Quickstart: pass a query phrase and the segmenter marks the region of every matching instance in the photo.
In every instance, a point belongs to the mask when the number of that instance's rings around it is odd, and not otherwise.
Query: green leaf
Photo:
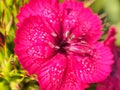
[[[102,10],[104,8],[104,4],[105,5],[107,0],[95,0],[95,2],[90,6],[93,11],[97,13],[101,11],[99,10]]]
[[[11,90],[9,83],[8,84],[7,80],[5,80],[5,79],[0,77],[0,90]]]
[[[112,23],[118,23],[120,20],[120,1],[118,0],[106,0],[107,2],[106,3],[108,4],[105,4],[105,10],[108,15],[109,19],[111,22]]]
[[[95,1],[96,0],[85,0],[84,3],[85,7],[88,7],[92,5]]]
[[[120,45],[120,21],[117,25],[116,23],[116,30],[117,28],[116,32],[117,31],[116,39],[116,43],[119,47]]]

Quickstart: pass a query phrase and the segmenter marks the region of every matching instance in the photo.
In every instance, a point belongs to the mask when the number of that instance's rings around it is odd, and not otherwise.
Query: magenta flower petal
[[[85,90],[85,84],[79,81],[74,72],[67,71],[68,75],[67,73],[64,81],[61,87],[61,90]]]
[[[17,30],[16,36],[17,36],[15,40],[15,51],[18,56],[20,61],[26,69],[30,69],[32,66],[31,70],[32,72],[32,69],[37,68],[39,67],[35,66],[37,67],[32,67],[33,66],[31,64],[40,66],[43,61],[45,61],[45,59],[49,58],[55,54],[55,50],[50,46],[51,43],[55,44],[55,41],[52,35],[51,36],[52,31],[47,28],[45,22],[44,24],[44,20],[42,20],[40,16],[30,16],[30,17],[25,19],[23,23],[21,25],[23,26],[21,27]],[[24,64],[25,63],[27,64]]]
[[[64,0],[64,2],[76,1],[79,1],[77,0]]]
[[[58,2],[57,4],[58,0],[51,0],[53,1],[49,0],[31,0],[29,4],[27,4],[23,7],[21,8],[20,12],[17,17],[19,21],[20,22],[17,24],[19,28],[20,26],[24,20],[26,18],[30,16],[34,16],[38,15],[42,17],[40,18],[44,18],[47,22],[47,24],[46,22],[47,26],[49,26],[48,28],[52,29],[58,34],[60,29],[59,20],[60,20],[58,14],[59,13],[58,10]]]
[[[18,29],[16,33],[15,44],[15,52],[18,56],[18,58],[23,67],[31,74],[37,74],[38,78],[38,80],[41,89],[46,90],[83,90],[87,87],[89,83],[92,83],[100,81],[104,79],[108,76],[111,71],[111,64],[113,63],[112,59],[112,55],[108,47],[98,41],[100,38],[102,34],[101,27],[101,21],[98,17],[97,15],[93,14],[91,10],[88,8],[84,8],[83,4],[74,0],[67,0],[62,3],[58,3],[58,0],[30,0],[30,3],[24,6],[21,10],[18,16],[17,16],[19,21],[18,25]]]
[[[58,8],[57,7],[56,5],[58,5],[57,1],[58,3],[58,0],[30,0],[29,4],[27,4],[23,7],[22,7],[18,16],[17,15],[19,22],[22,22],[25,18],[31,16],[29,15],[34,15],[32,16],[36,15],[45,16],[45,17],[52,16],[53,15],[54,17],[53,12],[53,10]]]
[[[64,33],[69,33],[67,32],[71,33],[71,37],[80,38],[80,36],[83,40],[83,38],[90,43],[93,42],[95,42],[100,39],[101,35],[102,35],[101,26],[101,22],[97,15],[91,13],[93,12],[88,8],[84,8],[82,3],[72,2],[68,2],[66,3],[65,3],[61,6],[64,7],[65,11],[65,15],[63,25]],[[93,37],[96,36],[96,38]]]
[[[53,58],[48,61],[45,62],[42,66],[40,70],[38,70],[38,80],[40,81],[38,81],[40,85],[41,89],[48,90],[56,90],[61,87],[62,82],[63,82],[66,70],[65,71],[67,63],[67,59],[64,55],[60,54],[57,54],[57,55],[53,57]]]
[[[96,90],[120,90],[120,82],[118,78],[114,77],[110,77],[103,82],[98,84]]]
[[[70,64],[67,68],[67,61],[68,61],[66,57],[65,56],[61,54],[57,54],[57,55],[48,61],[44,64],[42,66],[40,70],[38,70],[38,80],[41,87],[41,89],[50,90],[55,90],[59,88],[61,90],[84,90],[84,89],[86,85],[86,84],[80,82],[77,78],[75,74],[75,73],[68,69],[72,68],[70,66]]]
[[[111,70],[111,64],[113,64],[113,61],[111,55],[112,57],[112,52],[111,54],[109,48],[104,46],[104,45],[100,43],[96,43],[96,45],[94,45],[84,51],[83,49],[82,51],[82,47],[80,50],[85,53],[82,55],[81,56],[79,52],[75,54],[69,56],[69,61],[71,58],[71,63],[73,63],[73,66],[72,66],[78,78],[81,82],[89,83],[98,82],[103,80],[110,74]]]
[[[104,42],[106,46],[110,47],[111,50],[113,54],[114,63],[112,67],[112,71],[109,76],[110,77],[108,77],[103,81],[99,82],[97,85],[96,90],[120,90],[120,78],[119,80],[120,72],[120,49],[115,45],[116,37],[115,39],[116,32],[116,28],[113,26],[111,26],[107,35],[107,37]]]
[[[75,72],[74,71],[74,67],[73,66],[75,65],[72,65],[76,63],[71,63],[74,61],[72,59],[74,58],[69,59],[68,57],[68,66],[66,70],[66,74],[63,80],[64,80],[61,86],[60,90],[85,90],[86,86],[87,88],[87,83],[84,83],[79,80]]]
[[[115,39],[116,31],[116,30],[114,26],[111,26],[107,35],[106,39],[104,41],[105,45],[110,47],[116,49],[115,43],[116,37]],[[115,50],[111,49],[113,50],[111,51],[117,51]]]

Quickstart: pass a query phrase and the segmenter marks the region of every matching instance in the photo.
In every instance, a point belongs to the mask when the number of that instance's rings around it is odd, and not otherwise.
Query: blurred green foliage
[[[14,44],[15,32],[17,28],[16,25],[17,21],[16,16],[19,12],[21,6],[22,6],[29,1],[27,0],[0,0],[0,90],[39,90],[39,87],[35,75],[30,76],[21,66],[18,61],[17,57],[14,53]],[[78,1],[84,2],[85,7],[90,7],[95,13],[99,14],[100,17],[103,23],[102,23],[104,27],[103,30],[105,33],[102,38],[103,40],[105,37],[109,27],[112,25],[113,25],[116,27],[117,31],[117,36],[116,34],[117,40],[117,45],[120,45],[120,7],[120,0],[80,0]],[[95,90],[95,84],[93,84],[88,90]],[[61,2],[64,0],[60,0]]]
[[[17,59],[17,57],[14,53],[14,40],[15,36],[16,26],[17,21],[16,16],[19,12],[21,6],[22,6],[29,1],[27,0],[0,0],[0,90],[39,90],[39,87],[37,82],[36,81],[36,77],[34,75],[30,76],[25,70],[23,70],[19,63]]]

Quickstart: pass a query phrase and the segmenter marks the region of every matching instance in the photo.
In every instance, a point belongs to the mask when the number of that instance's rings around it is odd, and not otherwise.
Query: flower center
[[[86,56],[92,58],[92,57],[94,54],[94,49],[90,47],[92,46],[90,45],[89,44],[86,40],[84,35],[80,35],[82,36],[76,38],[73,33],[72,35],[70,32],[65,32],[67,33],[63,34],[63,38],[59,39],[61,38],[58,38],[58,35],[54,33],[54,35],[52,32],[52,37],[53,35],[56,39],[56,45],[55,45],[51,43],[48,44],[53,48],[55,48],[57,52],[67,54],[73,53],[79,55],[83,57]]]
[[[60,45],[58,46],[60,47],[59,51],[62,53],[66,53],[66,47],[69,47],[69,43],[66,42],[68,41],[63,41],[65,40],[61,41]]]

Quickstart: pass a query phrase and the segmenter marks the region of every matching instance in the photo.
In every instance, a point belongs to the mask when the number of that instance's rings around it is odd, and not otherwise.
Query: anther
[[[51,48],[54,48],[55,46],[53,43],[49,42],[48,43]]]
[[[51,48],[60,49],[60,47],[56,45],[54,45],[54,44],[50,42],[48,43]]]
[[[53,37],[57,37],[57,34],[54,32],[53,32],[51,34]]]
[[[70,33],[69,31],[66,31],[65,35],[64,33],[65,37],[68,37]]]
[[[71,40],[75,38],[75,35],[71,35],[70,37],[70,41]]]
[[[81,44],[86,44],[86,41],[81,40]]]
[[[60,47],[58,46],[53,47],[56,49],[60,49]]]

